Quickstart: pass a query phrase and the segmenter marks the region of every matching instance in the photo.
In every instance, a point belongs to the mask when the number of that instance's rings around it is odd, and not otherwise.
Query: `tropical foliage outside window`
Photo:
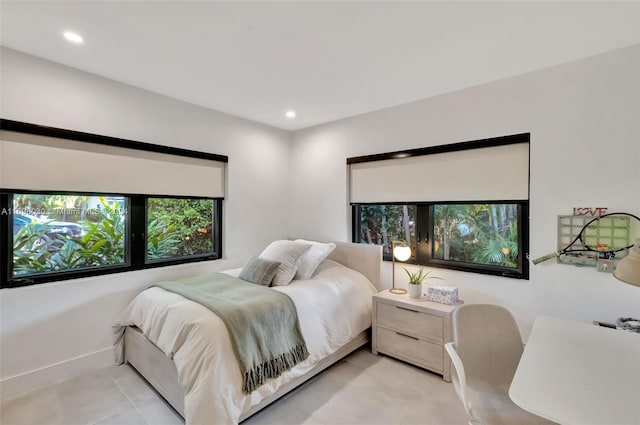
[[[438,204],[433,206],[434,216],[434,236],[432,251],[432,255],[434,259],[491,265],[513,268],[517,268],[519,250],[518,235],[518,204]]]
[[[119,196],[85,196],[46,194],[14,194],[11,213],[13,217],[13,256],[12,273],[13,277],[45,273],[102,267],[122,264],[126,262],[125,245],[126,198]]]
[[[525,203],[472,203],[444,204],[422,203],[410,205],[379,205],[368,204],[355,206],[354,241],[362,243],[382,245],[385,259],[391,259],[391,242],[395,240],[405,241],[412,248],[412,257],[410,261],[424,265],[522,278],[529,278],[521,254],[526,251],[521,230],[523,225],[519,222]]]
[[[8,250],[0,249],[1,287],[21,286],[110,273],[221,258],[221,215],[222,199],[153,197],[142,195],[111,195],[41,192],[19,193],[0,191],[0,248],[8,246]]]
[[[361,205],[359,211],[358,242],[383,246],[383,255],[387,256],[391,256],[391,242],[397,240],[403,240],[412,248],[412,252],[415,256],[416,248],[416,205]]]
[[[213,234],[214,230],[213,223],[214,200],[208,199],[148,198],[147,203],[147,260],[154,260],[212,253],[214,249]]]

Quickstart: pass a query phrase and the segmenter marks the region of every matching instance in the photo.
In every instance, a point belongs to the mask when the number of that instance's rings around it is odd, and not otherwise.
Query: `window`
[[[526,221],[521,218],[527,216],[528,202],[492,203],[475,203],[423,203],[396,205],[371,204],[361,205],[354,205],[354,242],[382,245],[385,259],[391,261],[391,242],[395,240],[406,241],[412,250],[412,256],[408,262],[435,267],[445,268],[518,278],[528,279],[528,271],[527,262],[522,254],[527,251],[526,230]]]
[[[125,254],[126,240],[125,224],[126,198],[119,196],[95,196],[44,194],[22,194],[12,194],[11,208],[5,212],[12,215],[13,238],[11,276],[20,277],[82,269],[89,269],[121,265],[125,264],[127,259]]]
[[[214,254],[214,201],[209,199],[148,198],[146,211],[147,219],[147,252],[146,261],[151,262],[169,258],[190,257]]]
[[[150,197],[141,195],[129,196],[108,194],[56,193],[12,193],[2,190],[0,197],[0,227],[10,229],[7,245],[12,248],[2,255],[2,287],[20,286],[108,273],[220,258],[221,234],[221,199]]]
[[[13,287],[221,258],[222,254],[222,207],[225,191],[225,170],[228,157],[215,154],[0,119],[0,245],[0,288]]]
[[[520,227],[520,204],[516,203],[475,203],[471,204],[433,204],[432,209],[432,215],[433,219],[429,227],[429,234],[433,235],[429,248],[432,254],[431,261],[432,265],[448,263],[454,265],[478,268],[486,267],[492,270],[520,272],[522,266],[521,262],[522,242]]]
[[[415,260],[416,246],[416,213],[417,209],[416,205],[361,205],[357,210],[358,222],[357,227],[357,235],[354,241],[367,244],[382,245],[383,249],[383,257],[388,260],[391,260],[391,247],[392,241],[399,240],[405,241],[412,249],[412,259]]]
[[[349,198],[353,211],[353,242],[383,245],[384,259],[391,260],[391,242],[401,239],[411,247],[412,256],[408,261],[416,264],[524,279],[528,279],[529,171],[530,133],[524,133],[466,142],[348,158],[349,176]]]

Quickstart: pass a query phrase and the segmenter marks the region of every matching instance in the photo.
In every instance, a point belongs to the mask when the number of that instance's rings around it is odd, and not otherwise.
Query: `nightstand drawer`
[[[443,369],[443,346],[402,334],[402,332],[397,332],[383,328],[378,327],[375,329],[376,337],[377,350],[381,352],[431,370],[442,373]]]
[[[376,325],[379,325],[399,330],[403,333],[431,340],[442,343],[444,339],[444,335],[443,318],[441,317],[417,311],[410,308],[400,307],[384,303],[378,302],[376,308]]]

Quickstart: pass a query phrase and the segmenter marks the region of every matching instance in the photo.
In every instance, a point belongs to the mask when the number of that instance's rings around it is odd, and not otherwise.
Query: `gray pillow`
[[[258,258],[252,257],[244,266],[239,275],[240,279],[253,283],[265,286],[270,286],[275,275],[281,263],[276,261],[271,261]]]

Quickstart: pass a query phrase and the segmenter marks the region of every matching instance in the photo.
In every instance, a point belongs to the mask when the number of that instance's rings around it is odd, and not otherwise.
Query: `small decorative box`
[[[458,303],[458,288],[454,287],[436,286],[427,286],[426,298],[427,300],[439,303],[451,305]]]

